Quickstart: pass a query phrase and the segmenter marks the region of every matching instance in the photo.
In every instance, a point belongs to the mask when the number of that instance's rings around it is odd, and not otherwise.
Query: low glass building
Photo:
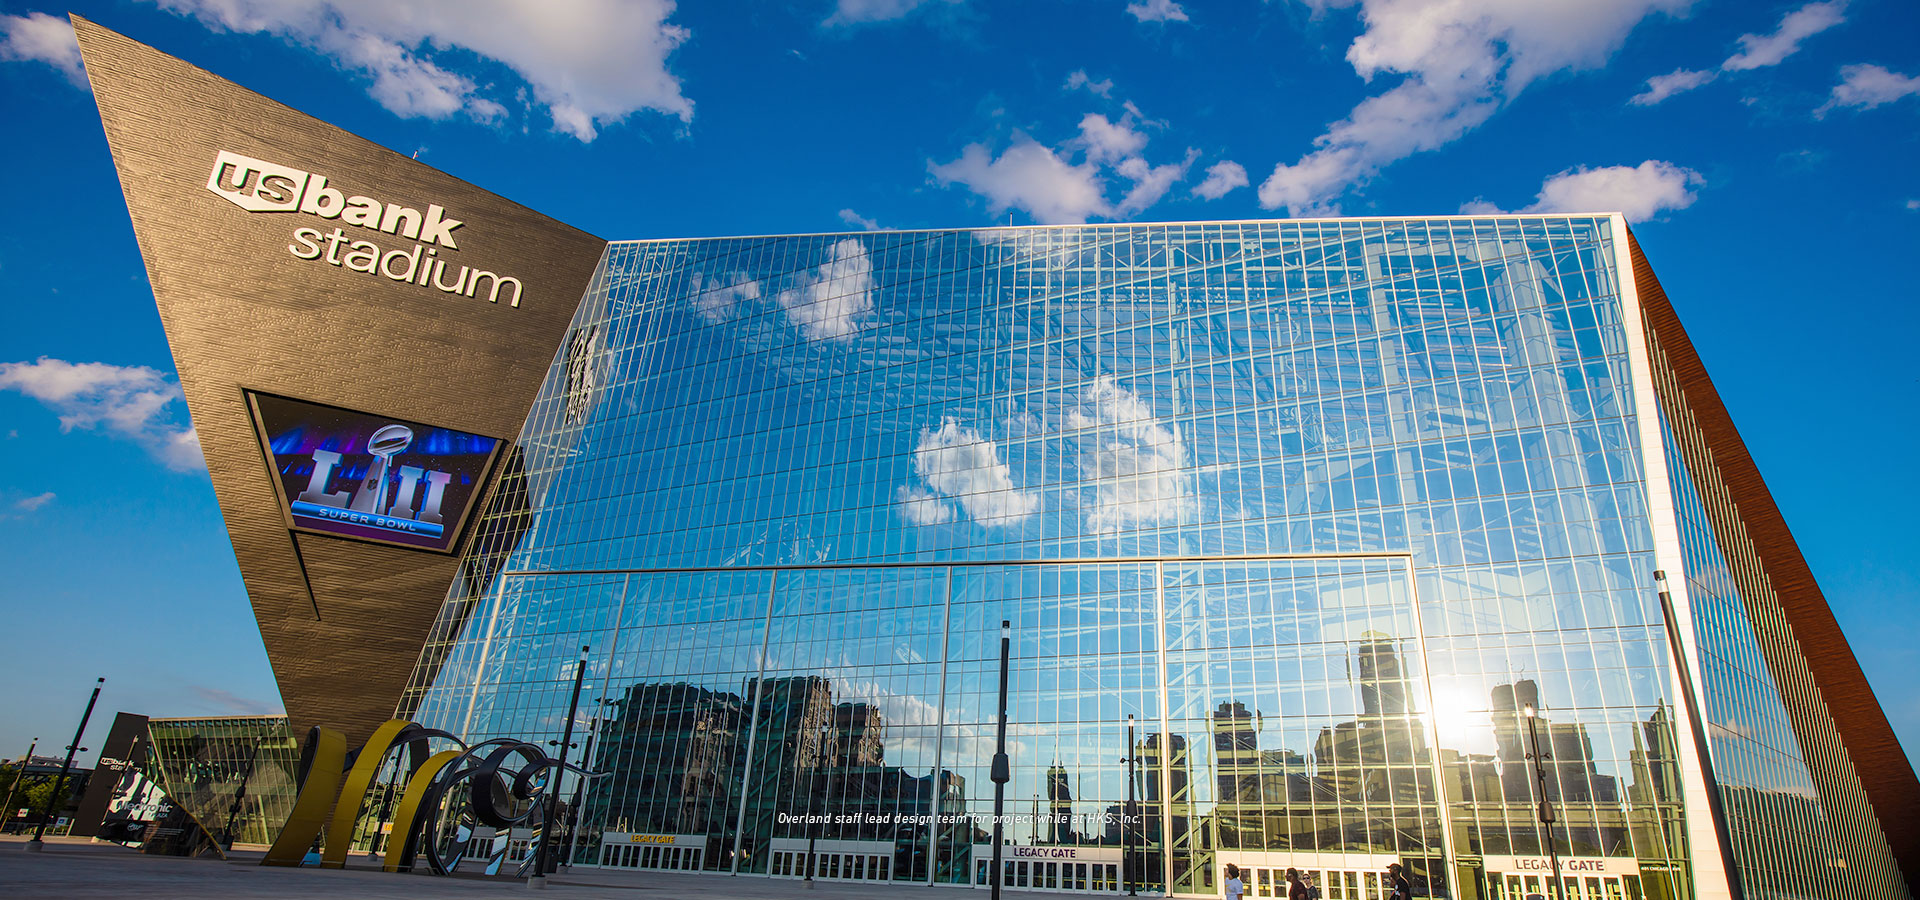
[[[471,739],[560,735],[579,649],[588,647],[578,755],[604,776],[581,787],[576,865],[983,886],[990,872],[1000,623],[1011,623],[1002,879],[1013,888],[1216,896],[1229,864],[1251,872],[1252,896],[1284,896],[1287,867],[1312,876],[1328,900],[1378,899],[1385,865],[1404,863],[1419,895],[1516,900],[1542,892],[1555,865],[1581,900],[1744,896],[1909,898],[1882,821],[1871,801],[1809,667],[1803,597],[1751,547],[1774,538],[1778,511],[1751,503],[1744,455],[1664,296],[1618,215],[1076,226],[613,242],[554,360],[422,655],[400,712]]]

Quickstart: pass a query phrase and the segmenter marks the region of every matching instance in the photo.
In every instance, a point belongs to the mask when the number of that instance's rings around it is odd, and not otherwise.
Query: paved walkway
[[[255,854],[228,861],[147,856],[113,845],[58,838],[48,839],[43,853],[23,853],[24,839],[0,837],[0,896],[12,900],[124,900],[129,897],[288,900],[352,898],[359,900],[415,900],[541,896],[564,900],[646,900],[650,898],[711,898],[715,900],[807,900],[924,897],[928,900],[959,900],[985,896],[960,889],[891,884],[876,885],[817,882],[811,891],[798,881],[765,877],[613,872],[582,868],[550,877],[547,892],[532,892],[521,879],[462,876],[401,875],[365,869],[329,870],[260,867]],[[1007,892],[1013,896],[1042,900],[1075,896],[1060,892]],[[361,856],[352,864],[366,865]]]

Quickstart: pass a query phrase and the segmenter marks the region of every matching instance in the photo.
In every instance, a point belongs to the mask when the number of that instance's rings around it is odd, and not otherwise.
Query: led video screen
[[[250,391],[249,398],[290,527],[298,530],[443,552],[454,550],[459,532],[503,442],[496,438]]]

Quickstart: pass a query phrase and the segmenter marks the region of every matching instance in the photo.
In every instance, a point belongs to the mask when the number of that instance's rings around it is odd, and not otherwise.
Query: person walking
[[[1223,886],[1225,897],[1229,900],[1242,900],[1245,892],[1245,885],[1238,867],[1229,863],[1226,867],[1226,874],[1227,878]]]
[[[1297,868],[1288,868],[1285,873],[1289,884],[1288,891],[1288,900],[1309,900],[1308,892],[1301,880]]]
[[[1411,900],[1411,886],[1403,871],[1403,867],[1398,863],[1393,863],[1386,868],[1389,880],[1389,889],[1388,900]]]

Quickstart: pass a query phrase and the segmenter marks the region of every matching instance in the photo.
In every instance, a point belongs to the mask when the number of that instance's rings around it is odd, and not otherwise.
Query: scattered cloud
[[[1033,139],[1022,137],[995,159],[984,144],[971,144],[964,148],[960,157],[948,163],[930,165],[930,172],[943,185],[959,183],[988,200],[991,213],[997,214],[1009,208],[1020,208],[1043,224],[1083,223],[1092,216],[1105,214],[1104,185],[1094,164],[1072,165]]]
[[[1833,109],[1843,107],[1863,110],[1875,108],[1920,93],[1920,77],[1903,75],[1873,64],[1854,64],[1841,68],[1842,82],[1832,88],[1829,100],[1814,112],[1816,117],[1823,117]]]
[[[936,5],[943,3],[958,3],[962,0],[838,0],[834,11],[822,24],[826,26],[850,26],[898,20],[904,18],[923,6]]]
[[[278,704],[243,697],[223,689],[201,685],[193,685],[191,689],[201,702],[217,711],[231,715],[274,715],[284,713],[283,707]]]
[[[1534,203],[1517,211],[1523,213],[1578,213],[1620,211],[1629,222],[1643,222],[1664,211],[1686,209],[1698,198],[1692,188],[1705,182],[1699,173],[1664,161],[1648,160],[1637,166],[1621,166],[1570,169],[1545,179]],[[1462,207],[1461,212],[1471,214],[1493,214],[1506,211],[1490,203],[1477,200]]]
[[[12,504],[12,508],[23,513],[35,512],[55,500],[56,494],[50,491],[38,495],[19,499]]]
[[[1093,217],[1127,216],[1146,209],[1162,198],[1173,184],[1184,178],[1199,153],[1189,148],[1182,161],[1153,166],[1142,155],[1149,140],[1140,125],[1164,125],[1156,122],[1141,122],[1137,108],[1127,102],[1125,114],[1116,122],[1099,113],[1089,113],[1080,120],[1077,136],[1055,150],[1022,134],[996,159],[984,143],[965,146],[959,158],[945,164],[929,162],[929,171],[942,185],[961,184],[986,199],[993,215],[1017,207],[1044,224],[1082,223]],[[1116,202],[1107,198],[1109,176],[1128,182],[1127,190]]]
[[[692,285],[693,289],[690,301],[695,311],[710,321],[718,322],[731,317],[740,304],[759,300],[762,295],[762,288],[759,282],[741,273],[703,278],[696,272]]]
[[[1227,160],[1215,164],[1207,169],[1205,177],[1192,191],[1193,195],[1209,200],[1217,199],[1238,188],[1248,186],[1250,182],[1245,168],[1236,162]]]
[[[1080,440],[1082,478],[1095,483],[1096,502],[1087,515],[1088,530],[1107,534],[1130,526],[1174,522],[1192,502],[1185,468],[1188,456],[1182,439],[1174,429],[1157,421],[1148,404],[1119,384],[1111,375],[1100,375],[1087,387],[1082,396],[1083,407],[1068,414],[1068,428],[1089,430]]]
[[[39,12],[31,12],[24,16],[0,15],[0,61],[41,62],[58,69],[77,87],[88,89],[74,32],[68,19]]]
[[[1674,95],[1695,89],[1716,80],[1718,73],[1704,70],[1689,70],[1682,68],[1665,75],[1655,76],[1647,80],[1647,90],[1629,99],[1633,105],[1648,106],[1655,105]]]
[[[1725,71],[1741,71],[1777,65],[1800,49],[1801,41],[1844,22],[1847,0],[1827,0],[1808,4],[1783,16],[1775,31],[1769,35],[1747,34],[1740,37],[1741,52],[1730,57],[1721,65]]]
[[[34,362],[0,363],[0,389],[13,389],[42,403],[57,414],[62,432],[100,429],[111,435],[142,444],[159,462],[176,471],[204,470],[205,464],[195,430],[177,425],[169,414],[172,402],[182,397],[178,383],[165,374],[146,366],[119,366],[103,363],[74,363],[42,356]]]
[[[1109,98],[1113,87],[1112,78],[1095,81],[1083,70],[1077,70],[1069,75],[1064,85],[1064,89],[1070,91],[1084,88],[1091,93],[1104,98]]]
[[[946,417],[938,429],[923,429],[914,455],[914,472],[926,486],[913,485],[901,486],[895,493],[903,517],[916,524],[938,524],[954,520],[954,510],[941,498],[951,498],[973,522],[987,526],[1013,525],[1039,512],[1043,503],[1038,493],[1020,490],[1012,479],[1009,465],[1001,460],[997,445],[973,429],[962,427],[953,417]]]
[[[871,311],[873,286],[872,264],[864,244],[859,239],[847,238],[834,243],[830,260],[812,270],[801,274],[797,285],[780,293],[775,300],[807,339],[847,339],[859,329],[859,319]]]
[[[552,129],[589,143],[601,129],[645,109],[690,122],[694,108],[667,64],[669,56],[691,36],[689,30],[667,21],[675,10],[675,0],[579,0],[562,4],[525,0],[431,0],[402,4],[379,0],[149,0],[167,11],[195,18],[216,31],[269,35],[327,56],[342,68],[371,79],[370,96],[397,115],[441,119],[462,115],[485,123],[507,118],[508,107],[492,95],[495,89],[449,67],[462,51],[500,63],[524,79],[531,99],[548,111]]]
[[[1189,17],[1183,7],[1174,0],[1137,0],[1127,5],[1126,12],[1141,22],[1189,22]]]
[[[954,507],[934,492],[923,487],[901,485],[896,491],[896,503],[899,507],[902,517],[912,524],[925,526],[951,522],[957,516]]]
[[[1131,114],[1122,117],[1121,121],[1116,123],[1097,113],[1089,113],[1080,121],[1079,128],[1087,160],[1094,162],[1114,162],[1136,156],[1145,148],[1148,138],[1134,127]]]
[[[1908,199],[1905,203],[1905,208],[1911,211],[1916,210],[1920,210],[1920,198],[1913,199]]]
[[[1361,77],[1369,81],[1386,74],[1403,76],[1395,86],[1362,102],[1315,140],[1315,148],[1293,164],[1280,163],[1259,187],[1259,200],[1266,209],[1286,207],[1292,215],[1335,213],[1340,196],[1372,179],[1383,167],[1417,153],[1439,148],[1475,128],[1543,75],[1602,66],[1638,23],[1656,13],[1684,13],[1693,0],[1589,0],[1577,3],[1540,3],[1535,0],[1436,4],[1412,0],[1356,0],[1366,30],[1352,42],[1345,57]],[[1319,3],[1318,10],[1345,3]]]
[[[851,208],[845,208],[838,211],[839,218],[847,225],[859,228],[864,231],[877,231],[886,230],[876,220],[864,217]]]

